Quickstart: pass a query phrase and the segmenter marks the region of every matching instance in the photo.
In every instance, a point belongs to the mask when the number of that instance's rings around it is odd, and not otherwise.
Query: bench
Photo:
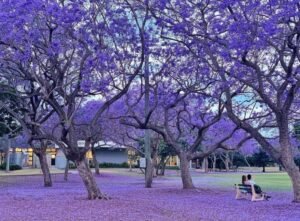
[[[247,198],[248,198],[248,195],[251,195],[251,201],[258,201],[265,200],[264,194],[259,194],[255,192],[255,188],[254,185],[240,184],[235,184],[236,194],[236,199]]]

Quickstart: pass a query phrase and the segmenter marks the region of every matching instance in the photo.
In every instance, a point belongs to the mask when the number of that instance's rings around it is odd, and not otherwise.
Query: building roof
[[[95,144],[95,148],[98,149],[102,148],[107,149],[126,149],[128,148],[122,145],[117,144],[111,141],[99,141]]]

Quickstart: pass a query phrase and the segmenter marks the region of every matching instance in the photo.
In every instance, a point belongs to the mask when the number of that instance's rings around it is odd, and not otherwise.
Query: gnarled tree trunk
[[[51,187],[52,185],[52,181],[50,172],[49,167],[47,162],[46,153],[45,155],[41,155],[41,157],[39,157],[40,163],[41,163],[41,167],[44,177],[44,186],[47,187]]]
[[[191,189],[195,188],[193,183],[192,180],[190,172],[190,168],[189,160],[187,156],[187,154],[182,152],[182,153],[179,154],[180,163],[181,175],[182,182],[183,186],[183,189]]]
[[[40,164],[44,179],[44,186],[47,187],[51,187],[52,185],[52,181],[49,166],[47,160],[47,155],[46,151],[47,147],[42,141],[41,148],[36,148],[35,147],[34,152],[37,156],[39,160]]]
[[[294,159],[294,155],[292,151],[291,145],[289,141],[289,137],[288,130],[284,131],[280,134],[280,144],[282,148],[281,153],[282,153],[281,157],[281,161],[283,166],[288,174],[291,180],[292,184],[294,197],[293,202],[295,202],[300,203],[300,173],[296,164],[295,163]]]
[[[151,188],[152,186],[153,171],[153,167],[152,160],[151,158],[146,158],[146,162],[145,177],[145,187],[147,188]]]
[[[294,159],[294,155],[290,141],[290,138],[288,125],[288,116],[286,115],[277,115],[277,120],[279,127],[279,141],[281,148],[281,152],[280,161],[281,161],[284,168],[288,174],[291,180],[292,184],[294,197],[293,202],[295,202],[300,203],[300,173],[296,164],[295,163]]]
[[[85,159],[80,159],[82,160],[76,160],[75,163],[77,167],[79,174],[83,181],[85,186],[88,193],[88,199],[92,200],[97,199],[107,199],[107,197],[99,191],[101,190],[99,189],[95,179],[91,171],[86,163]]]
[[[299,170],[292,157],[283,156],[282,159],[282,161],[283,165],[291,180],[293,189],[294,196],[294,200],[292,201],[300,203],[300,174]]]
[[[43,154],[39,154],[37,155],[39,159],[42,172],[43,172],[44,180],[44,186],[47,187],[51,187],[52,185],[52,181],[50,172],[47,160],[46,153],[46,152],[41,153]]]

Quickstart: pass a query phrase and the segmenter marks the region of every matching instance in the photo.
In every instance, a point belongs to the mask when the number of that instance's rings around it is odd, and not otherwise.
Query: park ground
[[[177,171],[167,171],[167,176],[155,178],[151,189],[144,188],[143,175],[137,171],[131,172],[126,169],[105,169],[100,176],[95,177],[99,186],[104,193],[112,198],[108,201],[102,200],[92,201],[86,200],[86,193],[81,180],[76,172],[71,171],[68,182],[63,181],[63,175],[59,172],[53,175],[53,187],[45,188],[42,184],[42,178],[39,174],[39,170],[29,170],[25,176],[13,173],[4,176],[0,173],[0,220],[29,221],[33,220],[46,221],[62,220],[66,221],[89,220],[133,221],[156,220],[168,221],[178,220],[195,221],[193,220],[218,221],[260,220],[267,221],[300,221],[300,204],[292,203],[291,185],[286,173],[254,173],[255,179],[272,197],[270,201],[252,202],[246,199],[235,200],[234,184],[239,182],[242,173],[212,173],[206,174],[193,171],[193,179],[196,190],[181,190],[181,180]]]

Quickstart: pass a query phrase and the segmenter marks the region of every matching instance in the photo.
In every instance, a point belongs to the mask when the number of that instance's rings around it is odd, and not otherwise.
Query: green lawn
[[[266,189],[274,191],[287,191],[291,190],[291,182],[287,174],[285,173],[254,173],[252,175],[256,183],[261,186],[264,190]],[[206,174],[202,173],[201,174],[194,176],[193,177],[193,181],[194,179],[196,184],[204,184],[202,185],[208,184],[212,186],[219,187],[233,187],[233,185],[237,183],[241,183],[241,176],[244,174],[236,173],[238,174],[230,173],[210,174]]]
[[[246,175],[250,172],[240,173],[242,172],[234,173],[229,173],[225,172],[219,173],[210,173],[196,172],[192,171],[192,178],[194,183],[196,187],[201,187],[210,188],[208,187],[223,188],[230,189],[234,187],[234,184],[241,183],[241,178],[244,173]],[[286,172],[273,172],[265,173],[255,172],[250,174],[252,174],[253,178],[258,185],[262,187],[263,190],[268,191],[291,191],[291,182]],[[113,168],[111,169],[102,169],[102,172],[116,173],[116,174],[128,176],[138,176],[142,178],[144,176],[139,169],[133,169],[133,172],[129,172],[129,169],[119,169]],[[154,181],[165,180],[172,180],[176,183],[181,184],[180,171],[167,170],[165,177],[160,177],[154,178]]]

